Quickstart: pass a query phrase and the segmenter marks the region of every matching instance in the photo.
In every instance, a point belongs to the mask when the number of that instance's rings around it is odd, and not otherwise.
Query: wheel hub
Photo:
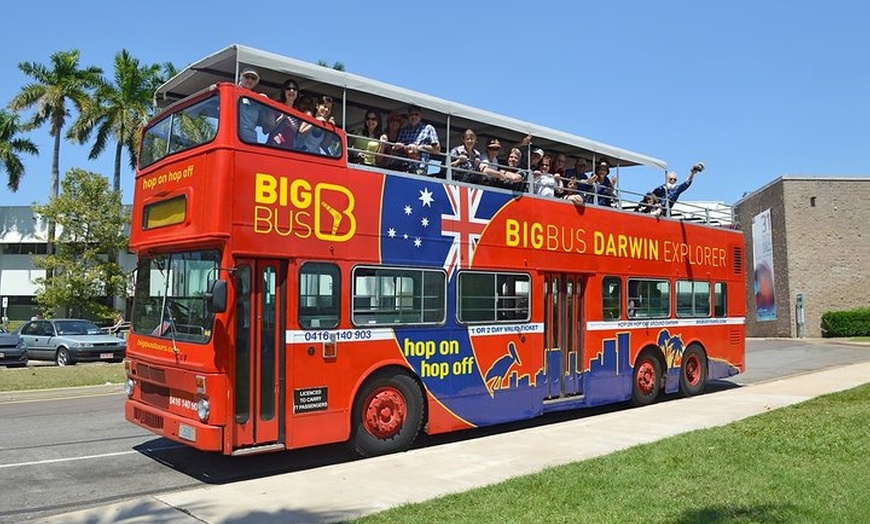
[[[366,430],[376,437],[383,439],[393,436],[402,428],[407,412],[407,406],[403,397],[397,390],[390,388],[384,388],[373,393],[366,404],[365,423]]]

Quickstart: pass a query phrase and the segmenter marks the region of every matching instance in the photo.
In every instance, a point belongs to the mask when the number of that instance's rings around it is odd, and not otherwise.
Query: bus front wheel
[[[708,372],[707,359],[702,349],[696,344],[690,344],[682,357],[682,362],[680,372],[680,388],[684,395],[689,396],[699,395],[705,387],[707,380]]]
[[[632,399],[633,403],[639,406],[651,404],[657,399],[661,390],[662,364],[652,351],[645,351],[640,355],[635,363],[633,376]]]
[[[385,373],[374,376],[363,386],[354,404],[352,441],[354,449],[358,454],[366,457],[391,453],[408,449],[421,429],[423,421],[424,403],[422,392],[415,380],[405,373]]]

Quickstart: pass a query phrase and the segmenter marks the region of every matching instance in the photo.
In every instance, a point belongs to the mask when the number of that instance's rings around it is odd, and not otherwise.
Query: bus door
[[[278,260],[243,259],[237,261],[235,274],[236,294],[236,322],[234,390],[234,448],[282,442],[284,435],[280,430],[282,418],[282,400],[279,387],[283,382],[282,362],[284,357],[283,323],[286,292],[286,270]]]
[[[546,274],[544,285],[545,308],[544,317],[545,356],[548,390],[548,398],[553,399],[575,396],[583,393],[582,385],[583,337],[582,327],[583,323],[582,296],[584,279],[582,275],[559,273]]]

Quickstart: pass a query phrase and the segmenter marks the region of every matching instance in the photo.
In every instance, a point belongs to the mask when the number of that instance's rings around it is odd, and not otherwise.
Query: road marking
[[[132,450],[126,451],[79,457],[62,458],[9,464],[0,464],[0,469],[40,465],[56,463],[70,462],[86,460],[113,457],[131,454],[144,454],[143,452]],[[150,452],[186,447],[181,445],[175,446],[168,446],[157,448],[149,448],[145,451]]]

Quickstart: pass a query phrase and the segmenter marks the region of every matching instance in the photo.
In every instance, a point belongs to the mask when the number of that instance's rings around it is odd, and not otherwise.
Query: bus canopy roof
[[[424,120],[442,128],[449,125],[450,135],[455,135],[467,128],[473,129],[478,136],[493,136],[518,142],[528,134],[533,136],[534,146],[572,156],[582,155],[590,158],[605,156],[619,166],[644,165],[665,170],[667,166],[665,161],[567,133],[515,119],[349,73],[241,45],[234,44],[191,64],[159,88],[156,94],[157,106],[162,108],[220,81],[235,82],[244,68],[253,67],[260,76],[259,87],[276,91],[287,78],[295,79],[303,92],[332,96],[336,101],[336,114],[345,116],[341,122],[345,126],[369,107],[385,111],[404,111],[410,103],[424,109]],[[461,143],[449,136],[444,145],[452,147]]]

